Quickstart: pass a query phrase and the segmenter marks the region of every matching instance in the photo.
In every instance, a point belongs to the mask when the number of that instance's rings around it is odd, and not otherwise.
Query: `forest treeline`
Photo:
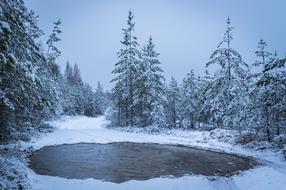
[[[79,115],[94,116],[99,114],[103,114],[106,106],[105,95],[103,91],[103,87],[99,84],[95,92],[90,86],[82,81],[79,68],[77,64],[73,66],[67,63],[64,74],[60,73],[60,69],[56,61],[62,52],[55,46],[60,40],[61,28],[60,30],[61,21],[54,22],[54,28],[47,41],[47,52],[41,45],[39,39],[44,35],[42,30],[37,26],[37,16],[34,12],[27,9],[22,0],[1,0],[0,7],[0,105],[0,141],[11,139],[27,139],[32,132],[36,129],[40,129],[43,125],[43,121],[63,114],[70,115]]]
[[[155,45],[151,37],[145,45],[140,46],[134,33],[135,25],[133,12],[129,11],[127,23],[127,27],[123,29],[122,49],[118,51],[118,60],[113,71],[112,107],[111,112],[108,116],[114,126],[124,126],[139,127],[152,126],[164,128],[201,129],[211,128],[246,129],[264,135],[270,141],[281,133],[285,134],[286,110],[286,90],[285,57],[278,56],[276,52],[270,52],[267,48],[267,43],[262,39],[258,42],[257,47],[253,52],[258,59],[253,63],[246,63],[240,54],[232,45],[233,36],[231,22],[227,18],[227,25],[224,37],[212,54],[209,61],[206,65],[206,70],[213,65],[216,70],[213,74],[206,73],[202,76],[195,75],[190,65],[190,71],[179,84],[173,77],[167,84],[164,76],[159,56],[155,49]],[[27,134],[43,125],[43,121],[63,114],[95,116],[104,112],[108,104],[107,99],[108,94],[103,92],[103,87],[99,84],[97,90],[93,91],[91,86],[82,81],[78,65],[67,64],[63,75],[56,61],[62,52],[55,46],[59,40],[61,20],[54,23],[54,27],[46,43],[48,47],[45,51],[39,41],[43,33],[37,24],[37,15],[26,8],[22,0],[2,0],[0,6],[0,139],[22,138],[23,134]]]
[[[281,133],[285,134],[286,118],[286,84],[285,57],[279,57],[276,52],[273,53],[268,51],[266,42],[262,39],[258,42],[257,47],[253,52],[257,58],[254,63],[246,63],[240,54],[232,45],[233,36],[232,33],[233,28],[229,18],[227,19],[226,28],[223,39],[211,55],[208,63],[206,63],[206,70],[213,65],[216,70],[213,75],[207,72],[202,76],[195,75],[190,65],[190,71],[179,85],[173,77],[166,85],[166,83],[155,46],[150,36],[148,43],[142,47],[138,44],[137,38],[134,34],[135,25],[134,16],[131,9],[128,14],[127,27],[123,29],[122,49],[118,52],[118,60],[113,71],[115,77],[112,81],[115,87],[112,89],[113,111],[110,116],[113,126],[121,126],[142,127],[151,126],[169,128],[198,129],[215,128],[220,128],[246,130],[259,134],[266,140],[271,141],[275,136],[279,136]]]
[[[168,83],[165,79],[159,58],[159,54],[155,49],[155,45],[151,36],[145,45],[140,46],[134,32],[135,28],[134,16],[131,10],[128,14],[127,27],[123,29],[122,49],[118,51],[118,60],[112,72],[115,76],[111,81],[114,85],[111,94],[104,92],[100,82],[95,90],[88,84],[82,81],[79,65],[67,62],[63,74],[57,62],[61,53],[57,46],[61,33],[61,20],[56,21],[46,43],[46,50],[41,44],[40,40],[44,34],[37,24],[37,15],[26,7],[23,0],[0,0],[0,166],[0,189],[31,189],[27,175],[28,156],[32,150],[20,147],[21,143],[13,143],[17,140],[29,141],[31,136],[37,131],[46,131],[50,127],[44,122],[62,115],[76,115],[97,116],[106,112],[112,126],[121,127],[154,127],[151,129],[184,129],[201,130],[217,128],[232,129],[242,131],[253,132],[250,140],[265,140],[272,141],[284,135],[284,147],[286,140],[286,77],[285,65],[286,58],[268,50],[266,42],[261,38],[253,52],[258,59],[253,63],[246,63],[240,54],[232,45],[233,39],[231,21],[227,19],[226,31],[222,40],[214,51],[206,65],[206,70],[214,64],[215,72],[201,76],[195,74],[190,66],[190,71],[179,84],[173,77]]]

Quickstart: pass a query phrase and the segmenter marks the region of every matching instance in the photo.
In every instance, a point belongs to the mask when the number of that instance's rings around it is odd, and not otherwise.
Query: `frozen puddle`
[[[99,144],[89,144],[85,143],[53,146],[47,146],[35,152],[30,158],[30,167],[38,174],[62,177],[72,179],[82,179],[91,178],[118,183],[124,182],[130,180],[146,180],[162,176],[170,176],[180,177],[185,175],[198,174],[209,176],[227,176],[235,174],[239,171],[250,169],[255,165],[255,161],[249,158],[224,153],[220,153],[183,146],[154,144],[150,143],[141,143],[117,142],[119,143]]]

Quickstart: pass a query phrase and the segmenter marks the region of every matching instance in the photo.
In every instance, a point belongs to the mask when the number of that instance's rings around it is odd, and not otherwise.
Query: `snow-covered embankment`
[[[51,189],[79,189],[83,190],[88,189],[114,189],[118,190],[123,189],[190,189],[191,186],[194,189],[228,189],[254,189],[252,190],[286,189],[285,183],[286,175],[286,164],[278,153],[267,151],[262,152],[260,151],[249,150],[242,147],[230,143],[233,137],[232,131],[217,130],[210,132],[173,130],[162,134],[130,133],[118,130],[106,128],[108,121],[103,117],[93,118],[81,117],[64,117],[60,120],[48,122],[56,128],[54,132],[41,136],[40,138],[34,139],[31,145],[36,149],[50,145],[70,144],[77,143],[99,143],[122,142],[152,143],[169,144],[179,144],[217,150],[227,152],[250,156],[265,160],[265,165],[257,167],[248,171],[243,172],[239,175],[227,178],[225,177],[215,177],[211,178],[203,176],[186,176],[179,178],[157,178],[145,181],[129,181],[119,184],[91,179],[81,180],[58,178],[60,177],[43,176],[35,174],[31,169],[29,173],[29,178],[34,189],[48,190]]]

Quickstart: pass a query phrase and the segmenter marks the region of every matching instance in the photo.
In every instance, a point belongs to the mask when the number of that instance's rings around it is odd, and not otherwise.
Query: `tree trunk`
[[[269,127],[267,127],[267,138],[270,143],[271,140],[271,136]]]
[[[280,134],[280,127],[278,125],[277,123],[277,125],[276,132],[279,137]]]

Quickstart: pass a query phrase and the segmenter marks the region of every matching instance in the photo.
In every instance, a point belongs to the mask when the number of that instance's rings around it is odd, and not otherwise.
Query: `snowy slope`
[[[159,178],[143,181],[129,181],[119,184],[92,179],[80,180],[74,180],[48,176],[43,176],[35,174],[31,169],[29,175],[33,188],[39,190],[69,189],[67,190],[79,189],[83,190],[88,189],[114,189],[118,190],[123,189],[167,189],[215,189],[224,190],[239,189],[268,190],[275,189],[286,190],[286,162],[282,160],[281,155],[275,152],[267,151],[263,152],[245,149],[239,146],[235,146],[230,143],[233,135],[230,131],[218,130],[211,132],[190,132],[179,130],[174,130],[166,134],[160,134],[152,135],[144,133],[132,133],[106,128],[107,122],[104,117],[93,118],[81,117],[64,117],[60,120],[48,122],[57,129],[56,130],[39,138],[33,140],[32,146],[36,149],[49,145],[69,144],[82,142],[91,143],[127,142],[149,142],[165,144],[180,144],[205,148],[251,156],[264,160],[265,165],[256,167],[239,175],[228,178],[222,177],[186,176],[179,178]],[[27,146],[32,144],[25,144]]]

